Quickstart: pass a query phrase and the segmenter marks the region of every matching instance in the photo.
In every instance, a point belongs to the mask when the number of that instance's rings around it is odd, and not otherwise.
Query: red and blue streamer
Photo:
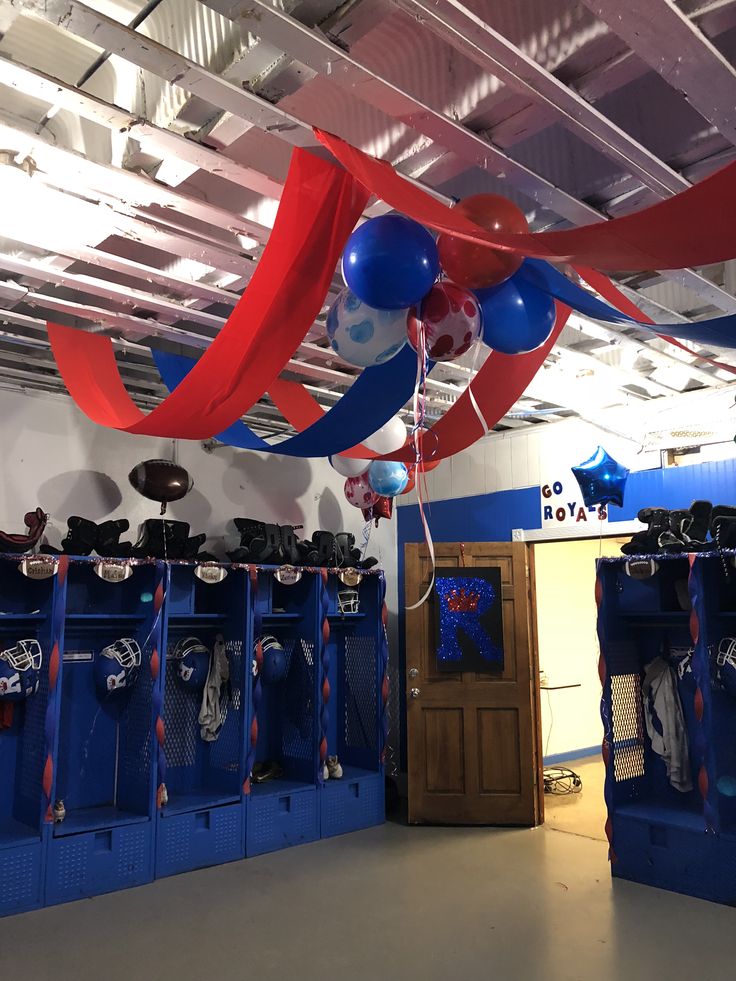
[[[51,653],[49,658],[48,679],[48,697],[44,727],[45,755],[42,783],[44,800],[43,818],[46,823],[53,823],[54,763],[57,709],[60,696],[59,683],[59,673],[61,665],[65,611],[65,587],[69,564],[69,557],[63,555],[58,558],[57,583],[53,606],[51,629]]]
[[[318,779],[319,783],[324,783],[324,768],[329,751],[328,740],[330,688],[329,679],[330,660],[329,651],[330,629],[328,616],[329,610],[328,577],[328,570],[324,568],[320,570],[321,576],[321,589],[320,593],[322,617],[321,630],[320,658],[321,670],[321,701],[319,719],[319,758]]]
[[[165,727],[163,717],[163,694],[160,683],[163,630],[163,606],[166,593],[165,582],[169,572],[162,563],[156,563],[156,578],[153,602],[153,622],[150,635],[152,650],[150,661],[150,670],[153,682],[152,691],[152,718],[155,736],[158,745],[157,760],[157,779],[156,802],[157,810],[165,804],[167,765],[165,747]]]
[[[697,557],[694,553],[689,553],[688,557],[690,568],[688,582],[692,607],[689,620],[689,625],[693,649],[691,665],[696,686],[694,697],[695,730],[691,735],[694,757],[692,761],[693,771],[703,804],[703,814],[707,833],[715,833],[718,829],[718,815],[710,800],[710,784],[707,761],[706,702],[710,688],[710,672],[707,646],[701,634],[698,611],[699,603],[699,581],[695,569]]]
[[[263,663],[263,657],[261,633],[262,629],[262,617],[257,603],[258,591],[258,569],[254,566],[249,566],[250,586],[250,598],[253,622],[255,659],[255,670],[253,674],[251,689],[251,720],[249,738],[249,746],[246,760],[245,777],[243,788],[243,793],[247,795],[251,793],[251,779],[256,756],[258,736],[258,714],[262,693],[262,686],[261,675]]]
[[[388,712],[389,682],[388,671],[389,651],[387,631],[388,613],[386,601],[386,586],[385,575],[381,572],[379,580],[379,603],[381,611],[381,621],[379,637],[379,675],[381,679],[380,700],[380,734],[379,759],[381,764],[385,763],[388,734]]]

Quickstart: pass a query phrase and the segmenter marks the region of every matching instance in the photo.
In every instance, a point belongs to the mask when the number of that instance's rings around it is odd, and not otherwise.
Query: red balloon
[[[520,268],[523,258],[515,254],[472,243],[453,235],[441,234],[437,241],[441,266],[447,276],[457,284],[472,289],[501,284]],[[509,200],[495,194],[479,194],[464,199],[455,206],[456,210],[486,230],[496,233],[528,233],[528,224],[522,211]]]
[[[403,495],[410,493],[415,487],[415,478],[413,474],[410,474],[408,482],[405,488],[401,493]]]

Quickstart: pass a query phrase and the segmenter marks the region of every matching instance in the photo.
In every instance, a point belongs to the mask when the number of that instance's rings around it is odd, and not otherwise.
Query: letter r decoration
[[[500,573],[499,569],[489,569],[480,576],[439,577],[436,583],[439,611],[439,626],[440,646],[437,653],[438,667],[445,670],[498,670],[503,667],[503,645],[496,643],[496,638],[502,642],[501,634]],[[489,582],[488,573],[496,573],[498,583]],[[486,616],[492,608],[494,614],[489,625]]]

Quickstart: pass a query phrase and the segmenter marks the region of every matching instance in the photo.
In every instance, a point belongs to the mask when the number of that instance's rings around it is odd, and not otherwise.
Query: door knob
[[[420,689],[416,687],[414,687],[410,689],[410,697],[413,699],[417,699],[420,695]]]
[[[415,667],[413,667],[409,669],[409,677],[412,679],[416,678],[419,674],[419,670]]]

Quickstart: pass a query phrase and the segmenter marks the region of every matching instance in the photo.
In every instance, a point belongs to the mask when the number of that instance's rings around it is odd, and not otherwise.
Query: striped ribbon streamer
[[[58,560],[58,567],[55,592],[53,603],[51,638],[52,648],[49,660],[48,679],[48,697],[44,727],[45,749],[45,761],[42,779],[42,784],[44,799],[44,822],[53,824],[54,756],[54,749],[56,730],[57,707],[60,696],[58,681],[62,652],[60,648],[62,641],[66,607],[64,590],[69,564],[69,556],[61,555]]]
[[[149,638],[154,642],[150,662],[150,670],[153,682],[152,695],[152,717],[155,736],[158,745],[156,806],[158,810],[166,803],[167,797],[166,785],[167,765],[165,750],[165,726],[163,718],[163,693],[160,681],[161,673],[161,653],[163,633],[163,606],[166,593],[166,581],[169,574],[168,568],[162,563],[156,563],[156,583],[154,591],[153,610],[154,618]]]
[[[248,566],[250,581],[250,596],[255,644],[255,664],[253,670],[251,693],[251,711],[250,744],[246,761],[245,779],[243,786],[243,793],[247,795],[251,793],[251,778],[256,755],[258,736],[258,714],[262,693],[262,685],[261,676],[263,660],[262,640],[261,636],[262,626],[262,617],[257,605],[258,589],[258,570],[256,566]]]
[[[379,646],[379,667],[381,679],[381,705],[379,758],[382,765],[385,761],[388,738],[388,714],[387,710],[389,694],[389,684],[388,669],[389,651],[387,631],[388,612],[385,598],[386,592],[385,574],[381,573],[379,581],[379,602],[381,609],[381,624]]]
[[[693,762],[693,773],[697,765],[697,784],[703,803],[703,814],[707,833],[713,833],[717,830],[718,818],[709,798],[709,778],[706,760],[707,742],[704,719],[705,715],[705,698],[704,693],[710,687],[710,672],[707,645],[701,642],[698,608],[699,603],[698,586],[698,578],[695,571],[696,554],[688,553],[689,567],[688,584],[692,606],[689,621],[690,632],[693,648],[692,667],[696,688],[694,696],[694,712],[697,723],[695,731],[692,735],[696,758]]]
[[[318,778],[319,784],[324,782],[324,768],[329,751],[328,742],[329,708],[330,691],[329,676],[330,661],[329,652],[330,627],[328,616],[329,606],[328,583],[328,569],[323,567],[320,571],[321,579],[321,598],[322,620],[320,657],[321,669],[321,691],[319,759]]]

